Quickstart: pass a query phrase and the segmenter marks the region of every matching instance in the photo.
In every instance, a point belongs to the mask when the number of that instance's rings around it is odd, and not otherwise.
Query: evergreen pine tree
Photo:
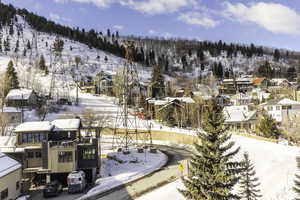
[[[64,41],[62,40],[58,37],[57,37],[54,42],[53,45],[54,51],[57,56],[61,56],[62,50],[63,52],[64,45]]]
[[[6,39],[4,42],[4,50],[7,54],[8,51],[10,51],[10,41],[8,35]]]
[[[2,54],[2,40],[0,38],[0,51]]]
[[[223,108],[217,104],[216,98],[212,100],[210,100],[204,110],[204,121],[202,124],[203,131],[198,132],[199,143],[195,143],[194,145],[197,152],[193,156],[190,162],[190,172],[188,177],[183,180],[186,190],[179,190],[188,200],[226,200],[239,199],[238,195],[234,194],[233,191],[234,186],[239,182],[239,175],[242,171],[242,162],[233,161],[234,156],[239,152],[240,148],[232,150],[235,143],[230,140],[231,136],[226,131],[224,124],[225,119],[223,115]]]
[[[5,75],[5,96],[9,91],[11,89],[15,89],[19,88],[19,83],[18,79],[17,74],[14,68],[13,63],[11,60],[8,64],[8,65]]]
[[[40,58],[39,64],[39,68],[44,71],[45,69],[46,71],[46,67],[47,68],[45,63],[45,59],[43,55],[41,55]]]
[[[223,78],[224,75],[223,66],[221,62],[220,61],[217,68],[217,74],[218,72],[217,76],[220,78]]]
[[[23,54],[23,56],[26,57],[27,51],[24,47]]]
[[[299,174],[295,174],[296,178],[294,181],[295,186],[293,188],[294,192],[298,195],[297,196],[295,200],[300,200],[300,176]],[[300,169],[300,157],[297,157],[296,159],[297,163],[297,167],[299,171]]]
[[[10,25],[9,30],[9,34],[11,35],[15,34],[14,33],[13,25]]]
[[[267,114],[263,114],[263,116],[259,123],[258,128],[258,130],[264,137],[278,139],[280,135],[280,132],[276,124],[275,119],[274,119],[270,116]]]
[[[276,48],[273,55],[274,59],[274,60],[278,62],[280,58],[280,51],[277,49]]]
[[[300,84],[300,59],[298,60],[297,71],[297,83]],[[0,44],[1,44],[1,43],[0,42]]]
[[[16,45],[14,52],[17,53],[19,50],[19,40],[17,40]]]
[[[27,42],[27,49],[31,49],[31,45],[29,39]]]
[[[241,199],[242,200],[256,200],[263,196],[259,194],[260,192],[260,190],[256,188],[261,184],[259,182],[258,184],[258,179],[259,178],[255,177],[256,173],[254,169],[254,167],[249,158],[249,156],[247,152],[245,152],[244,155],[243,168],[244,168],[242,173],[241,174],[240,182],[239,182],[241,190],[240,191],[239,195]]]
[[[152,77],[151,78],[152,92],[151,97],[156,98],[161,98],[165,96],[165,91],[164,78],[162,74],[161,70],[159,66],[154,66],[156,67],[153,67]]]

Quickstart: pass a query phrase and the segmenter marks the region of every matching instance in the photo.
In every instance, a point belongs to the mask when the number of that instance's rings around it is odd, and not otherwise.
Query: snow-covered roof
[[[300,105],[300,102],[299,102],[286,98],[283,99],[278,102],[278,104],[283,105]]]
[[[21,168],[22,167],[20,163],[13,159],[5,155],[5,154],[0,152],[0,177],[3,177]]]
[[[190,97],[167,97],[161,100],[150,99],[149,98],[148,103],[156,105],[165,105],[172,101],[177,100],[181,102],[188,103],[195,103],[195,101]]]
[[[284,78],[275,78],[270,80],[272,81],[270,82],[273,82],[277,84],[278,85],[282,84],[284,82],[288,83],[290,82],[286,79]]]
[[[50,123],[54,126],[54,131],[67,130],[71,131],[72,130],[78,130],[80,127],[80,119],[57,119],[59,120],[55,120]]]
[[[19,125],[15,128],[15,132],[27,132],[34,131],[32,132],[41,131],[51,131],[53,129],[53,125],[48,121],[41,121],[39,122],[26,122]]]
[[[165,100],[169,102],[171,101],[178,100],[181,102],[188,103],[195,103],[195,101],[190,97],[166,97]]]
[[[27,89],[14,89],[10,90],[6,97],[7,100],[28,100],[33,92],[33,90]]]
[[[269,105],[300,105],[300,102],[292,100],[287,98],[282,98],[284,99],[273,100],[267,103]]]
[[[238,78],[237,77],[236,82],[251,82],[252,84],[252,78]],[[225,79],[224,78],[223,83],[230,82],[234,82],[234,79]]]
[[[23,152],[23,148],[18,148],[16,147],[17,141],[17,136],[0,136],[0,152],[6,153],[17,152]]]
[[[223,112],[225,116],[225,123],[243,122],[245,122],[251,120],[256,113],[256,111],[249,111],[247,106],[227,106],[226,108],[225,106]]]
[[[17,113],[15,112],[20,113],[21,111],[21,110],[15,107],[3,107],[3,112],[6,113]],[[2,109],[0,109],[0,112],[2,112]]]

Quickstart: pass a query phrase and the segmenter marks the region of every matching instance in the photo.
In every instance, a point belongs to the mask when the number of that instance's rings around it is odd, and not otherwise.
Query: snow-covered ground
[[[28,87],[45,94],[49,94],[51,80],[54,76],[56,82],[54,85],[54,95],[63,96],[74,98],[75,94],[74,81],[71,75],[72,68],[75,74],[83,78],[87,76],[93,76],[102,70],[114,74],[120,69],[124,60],[107,53],[93,49],[88,48],[86,45],[63,38],[64,42],[64,49],[60,58],[56,58],[52,55],[52,64],[53,68],[48,70],[51,72],[47,76],[35,66],[40,55],[44,55],[46,61],[46,65],[50,66],[50,47],[57,36],[41,33],[39,33],[33,30],[19,17],[18,23],[23,25],[24,30],[24,34],[20,36],[20,42],[19,52],[14,53],[14,48],[17,40],[16,31],[14,36],[10,37],[11,52],[6,55],[3,53],[0,54],[0,71],[4,72],[9,60],[13,60],[22,87]],[[242,151],[248,151],[251,159],[255,164],[257,173],[261,182],[261,189],[265,199],[280,199],[284,200],[293,198],[293,193],[291,189],[293,185],[294,174],[296,173],[296,164],[295,159],[299,152],[298,148],[292,147],[261,141],[240,136],[234,136],[233,139],[237,144],[242,147]],[[68,115],[80,114],[87,109],[92,109],[97,112],[105,113],[108,115],[116,116],[118,108],[114,103],[115,99],[103,96],[94,96],[90,94],[80,94],[80,102],[79,106],[65,106],[64,110],[58,113],[50,113],[45,119],[50,121]],[[165,127],[154,121],[151,122],[153,130],[158,130],[176,132],[186,134],[195,135],[194,131]],[[134,177],[137,170],[126,173],[122,173],[117,170],[115,176],[121,178],[112,183],[126,182],[129,177]],[[26,45],[28,40],[32,42],[34,33],[36,35],[37,45],[37,49],[33,47],[32,50],[27,50],[27,57],[22,56],[23,50]],[[144,80],[150,79],[151,74],[151,69],[142,66],[138,66],[140,77]],[[25,112],[25,117],[27,121],[39,121],[34,110]],[[94,190],[99,191],[101,187],[105,188],[104,183],[111,184],[113,180],[110,176],[100,181],[99,188]],[[223,58],[210,58],[210,61],[221,61],[226,67],[230,64]],[[254,58],[246,66],[251,66],[266,58]],[[75,66],[74,59],[78,55],[82,61],[78,69]],[[166,195],[176,194],[176,188],[170,187],[174,189],[171,193],[163,189],[161,195],[166,192]],[[7,26],[3,32],[3,38],[7,38],[8,28]],[[236,62],[241,63],[247,62],[242,58],[238,58]],[[148,163],[144,164],[143,169],[147,168]],[[107,56],[108,62],[104,61]],[[198,71],[193,74],[201,73]],[[151,169],[156,168],[152,165]],[[158,200],[163,198],[154,198]],[[236,71],[241,69],[233,69]],[[178,196],[179,200],[182,197]]]
[[[125,155],[121,152],[110,153],[106,156],[114,157],[115,155],[116,160],[114,159],[103,158],[102,163],[101,176],[103,176],[96,181],[96,186],[90,190],[87,194],[80,198],[80,199],[107,191],[108,190],[138,179],[159,169],[165,165],[168,159],[166,155],[159,151],[154,154],[149,152],[148,150],[143,153],[137,153],[137,150],[132,149],[130,154]],[[117,161],[123,161],[121,163]]]
[[[167,199],[174,200],[185,200],[185,198],[179,193],[177,189],[184,189],[184,186],[181,180],[176,180],[178,181],[173,182],[148,193],[136,199],[137,200],[163,200]]]
[[[241,149],[239,156],[242,157],[242,152],[247,151],[251,160],[255,166],[256,174],[261,184],[259,187],[263,196],[261,200],[290,200],[294,199],[295,195],[291,188],[294,186],[295,173],[297,172],[296,157],[300,155],[298,147],[287,146],[270,142],[262,141],[257,140],[241,136],[233,136],[232,138],[236,143],[236,147],[240,145]],[[184,188],[180,180],[167,185],[143,196],[137,199],[140,200],[165,199],[180,200],[184,200],[183,196],[178,192],[177,188]]]

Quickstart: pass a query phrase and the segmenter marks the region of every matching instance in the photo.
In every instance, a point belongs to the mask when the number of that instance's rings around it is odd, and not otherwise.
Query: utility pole
[[[77,74],[75,72],[75,76],[76,88],[76,105],[80,104],[79,103],[79,95],[78,92],[79,94],[78,86],[79,88],[78,84],[78,80],[79,82]],[[78,73],[78,66],[81,61],[79,57],[75,57],[76,69]]]

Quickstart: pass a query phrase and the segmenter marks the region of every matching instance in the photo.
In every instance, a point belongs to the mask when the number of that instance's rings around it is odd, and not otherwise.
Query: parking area
[[[73,200],[78,198],[83,195],[84,195],[84,193],[80,193],[70,194],[67,192],[67,188],[64,188],[63,192],[56,197],[52,197],[44,198],[43,195],[43,191],[41,190],[33,191],[30,195],[30,199],[33,200],[51,199],[52,200]]]

